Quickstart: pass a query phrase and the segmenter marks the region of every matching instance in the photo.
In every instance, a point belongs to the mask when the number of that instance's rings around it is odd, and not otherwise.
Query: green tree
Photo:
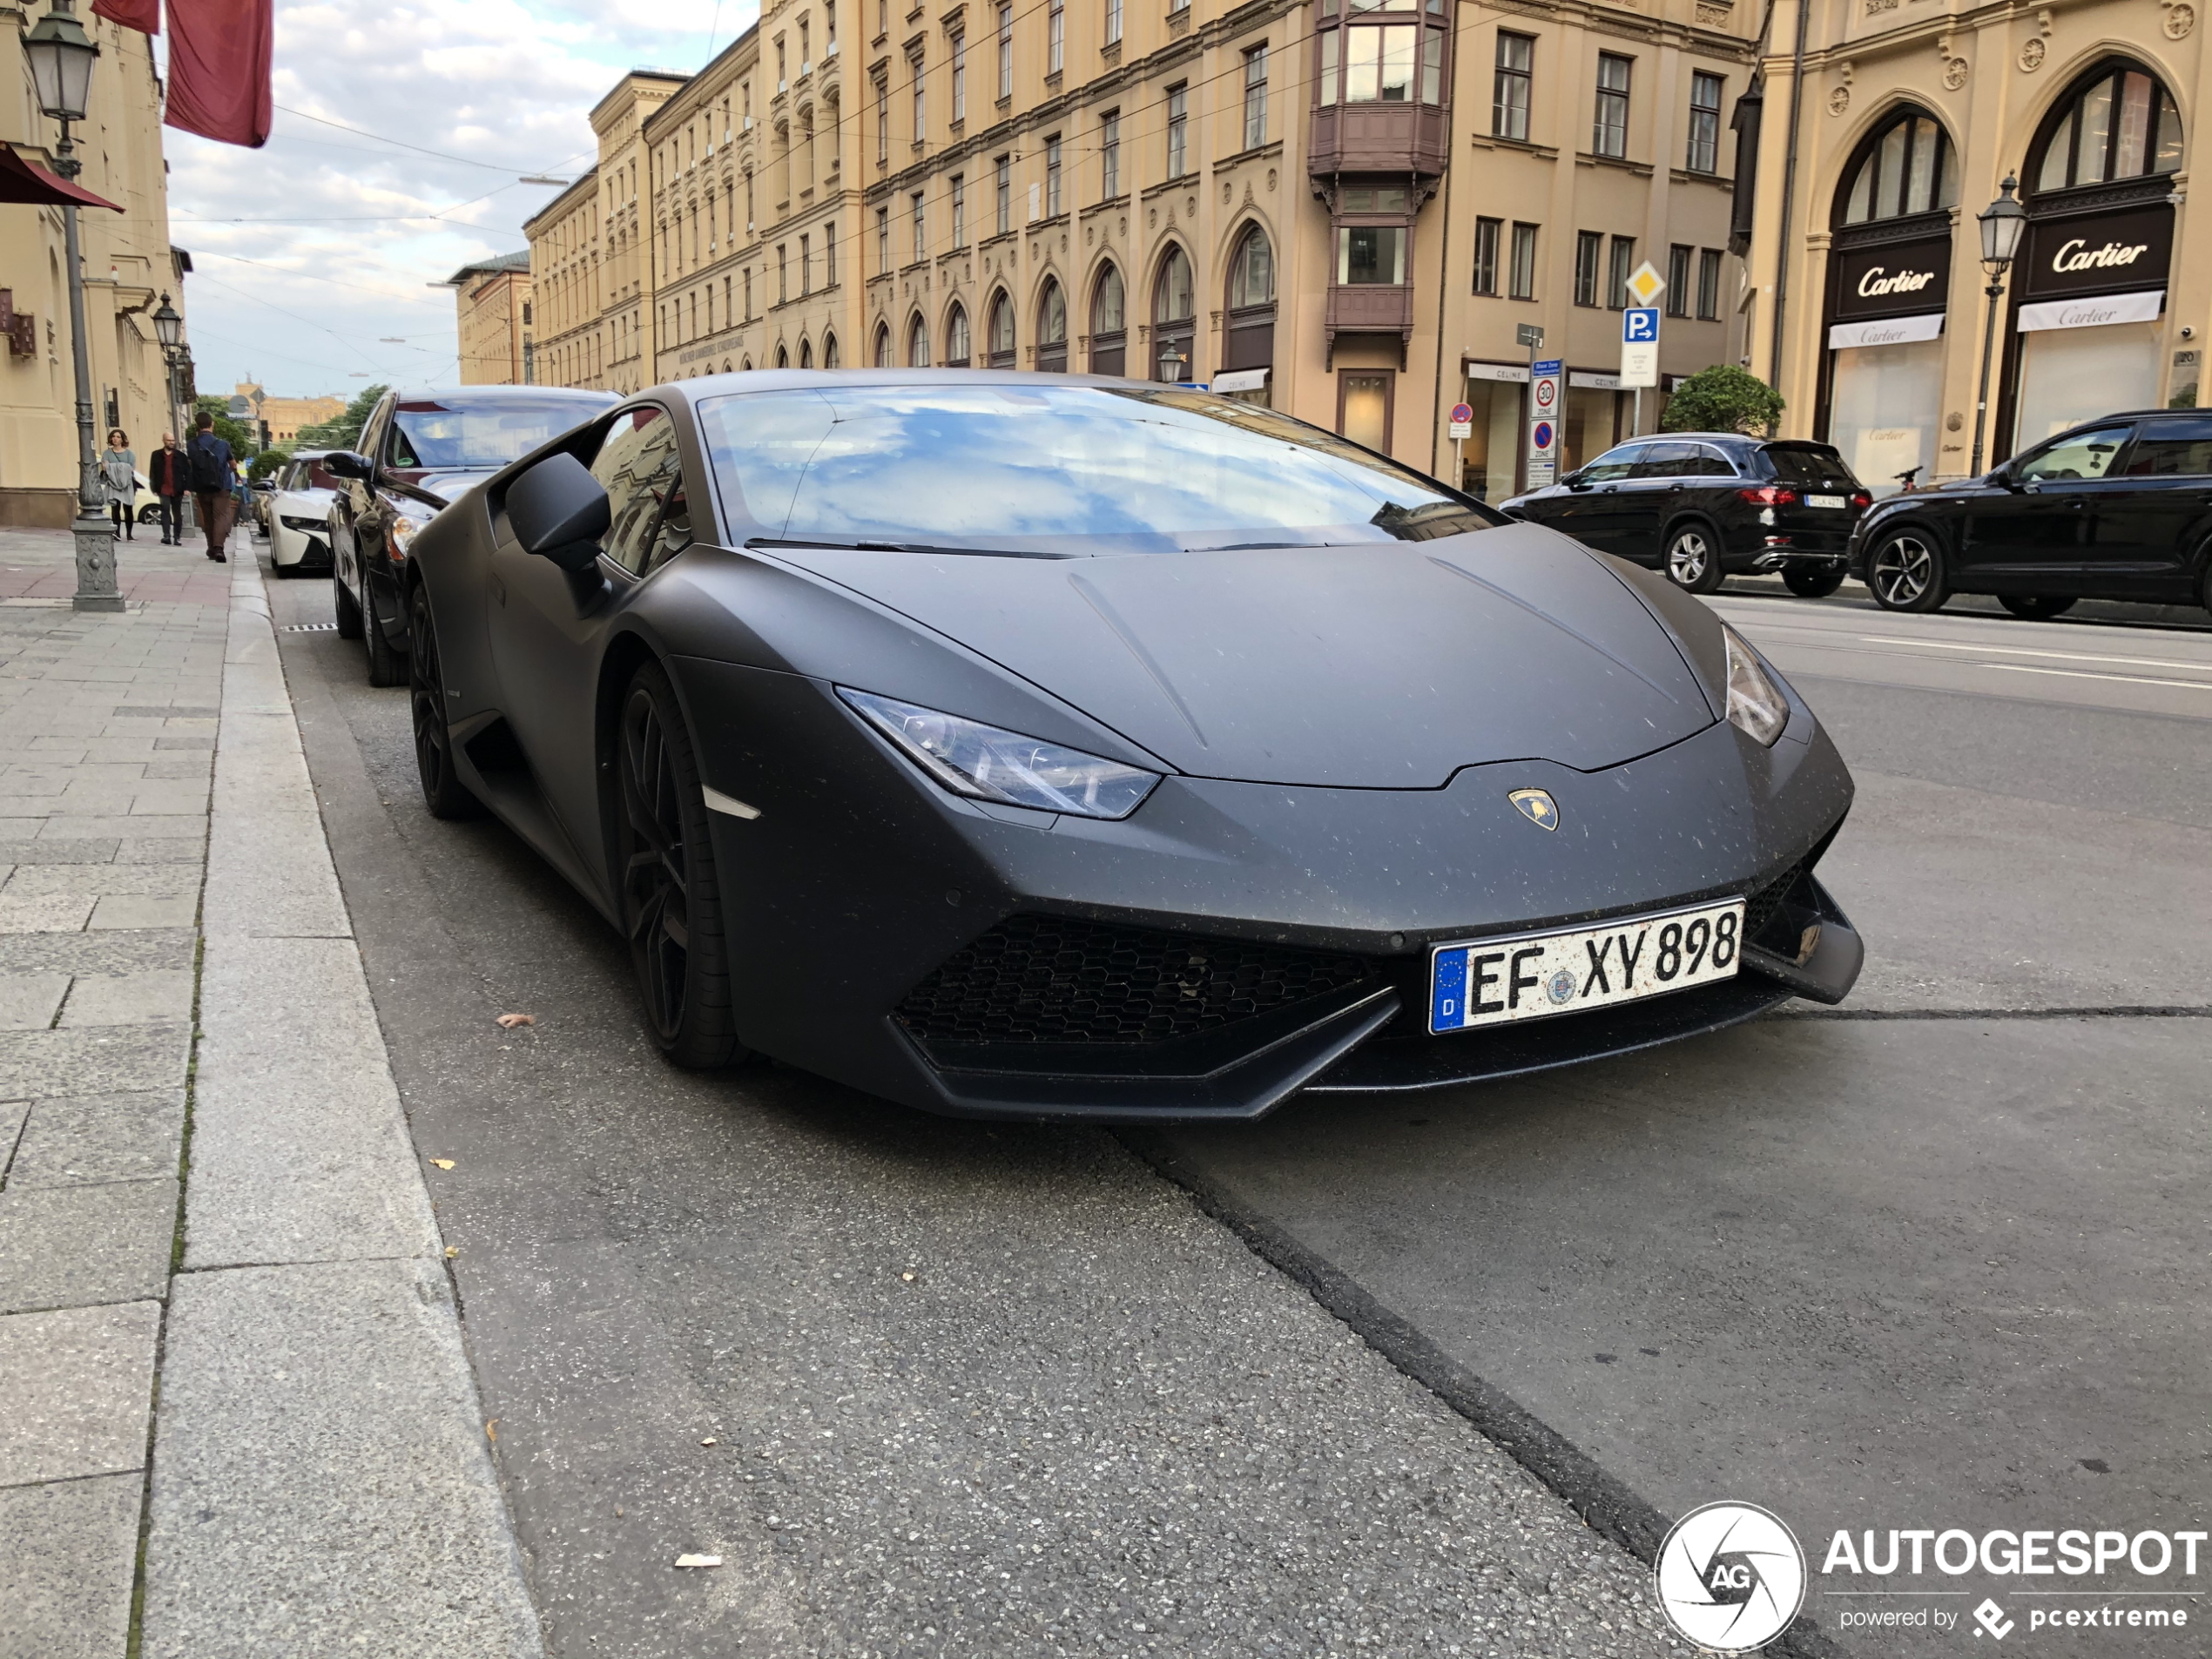
[[[1785,405],[1774,388],[1733,364],[1715,364],[1687,378],[1678,385],[1662,418],[1662,428],[1669,431],[1734,432],[1755,435],[1773,429]]]
[[[288,457],[289,445],[273,445],[255,455],[248,467],[248,479],[257,486],[280,469]]]
[[[358,444],[363,426],[388,388],[384,384],[374,384],[362,389],[349,403],[344,412],[332,420],[300,428],[296,437],[295,448],[304,449],[354,448]]]
[[[213,433],[230,445],[234,457],[242,459],[251,455],[259,448],[256,435],[246,424],[232,418],[228,413],[228,399],[203,394],[197,400],[197,412],[212,415]]]

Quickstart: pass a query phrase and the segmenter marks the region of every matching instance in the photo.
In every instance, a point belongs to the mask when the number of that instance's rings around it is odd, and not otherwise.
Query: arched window
[[[740,372],[750,373],[753,367],[748,356],[742,360],[740,366]]]
[[[2174,172],[2182,165],[2183,134],[2178,111],[2171,95],[2153,76],[2134,64],[2116,61],[2098,66],[2064,99],[2044,134],[2040,165],[2031,166],[2032,191],[2037,192]]]
[[[1150,377],[1167,381],[1188,381],[1195,378],[1194,346],[1195,291],[1190,260],[1180,246],[1170,246],[1162,263],[1153,294],[1155,361],[1148,367]]]
[[[1250,225],[1238,242],[1230,262],[1222,369],[1232,371],[1271,367],[1276,317],[1275,270],[1271,241],[1261,226]]]
[[[1067,310],[1063,289],[1056,280],[1048,278],[1041,296],[1038,309],[1036,369],[1041,372],[1065,373],[1068,366],[1068,341]]]
[[[810,341],[802,338],[799,352],[799,367],[802,369],[811,369],[813,366],[813,348]]]
[[[1123,281],[1116,266],[1109,262],[1103,267],[1094,288],[1090,321],[1089,371],[1095,374],[1118,376],[1126,373],[1126,335]]]
[[[786,368],[791,365],[787,350],[783,345],[779,344],[777,349],[777,367],[779,369]]]
[[[1853,225],[1947,209],[1957,203],[1958,163],[1956,152],[1941,125],[1924,111],[1910,109],[1899,112],[1863,144],[1856,169],[1848,173],[1841,198],[1841,224]]]
[[[725,359],[723,368],[723,373],[727,374],[732,372],[732,366],[731,361]]]
[[[1015,320],[1013,305],[1008,295],[1001,290],[992,297],[988,314],[988,366],[994,368],[1012,368],[1015,362]]]
[[[876,332],[873,355],[874,366],[878,368],[894,367],[891,335],[887,324],[880,324]]]
[[[956,300],[948,310],[945,327],[945,367],[965,368],[970,366],[971,352],[970,327],[964,307]]]
[[[918,315],[912,320],[909,329],[907,354],[909,367],[918,368],[930,368],[929,341],[925,321]]]
[[[826,370],[834,370],[840,367],[839,347],[836,337],[833,334],[826,335],[822,353],[822,368]]]

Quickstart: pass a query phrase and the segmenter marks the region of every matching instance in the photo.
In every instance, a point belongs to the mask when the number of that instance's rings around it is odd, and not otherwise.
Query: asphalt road
[[[1915,1597],[1844,1597],[1817,1568],[1836,1528],[2186,1528],[2212,1512],[2203,1367],[2212,1333],[2202,1221],[2212,1014],[2212,641],[2192,613],[2127,612],[2033,625],[1978,614],[1889,617],[1850,590],[1818,604],[1745,591],[1716,603],[1790,674],[1837,735],[1861,792],[1823,873],[1868,940],[1866,977],[1842,1011],[1798,1009],[1649,1056],[1424,1096],[1296,1099],[1263,1124],[1145,1137],[938,1123],[779,1068],[701,1079],[666,1070],[638,1035],[625,961],[603,923],[498,826],[430,821],[415,793],[404,693],[367,689],[358,648],[322,631],[280,635],[313,770],[413,1126],[441,1209],[512,1501],[557,1653],[1661,1653],[1636,1567],[1362,1335],[1492,1425],[1517,1401],[1559,1455],[1532,1460],[1587,1507],[1753,1501],[1789,1520],[1815,1557],[1810,1610],[1824,1631],[1868,1606],[1966,1610],[1992,1594],[2022,1623],[2057,1590],[2144,1588],[2144,1581],[1927,1577]],[[2202,1653],[2195,1630],[2034,1635],[2038,1654]],[[271,584],[279,627],[328,619],[327,583]],[[1905,1631],[1844,1641],[1852,1653],[1933,1653],[1967,1638]],[[723,1554],[721,1572],[673,1573],[688,1550]]]

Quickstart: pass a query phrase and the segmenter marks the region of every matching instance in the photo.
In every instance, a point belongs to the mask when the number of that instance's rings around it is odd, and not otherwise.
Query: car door
[[[501,707],[544,799],[587,872],[603,875],[598,786],[594,764],[596,673],[601,639],[631,586],[651,568],[655,538],[666,504],[684,493],[673,421],[663,406],[648,403],[623,409],[608,428],[590,469],[609,494],[611,522],[597,564],[578,573],[524,551],[502,521],[491,561],[490,646],[500,686]]]
[[[334,490],[331,519],[334,537],[333,554],[336,578],[366,604],[366,576],[363,567],[361,519],[375,499],[373,481],[347,477],[334,477]],[[356,442],[358,454],[374,457],[381,443],[395,398],[389,394],[373,410]]]
[[[1648,443],[1639,442],[1616,446],[1575,472],[1545,523],[1599,550],[1611,550],[1608,542],[1620,534],[1628,516],[1628,505],[1620,501],[1620,487],[1630,478]]]
[[[1686,440],[1662,440],[1644,444],[1629,475],[1616,486],[1606,509],[1606,550],[1654,567],[1662,556],[1664,530],[1689,487],[1695,483],[1700,445]]]
[[[2096,547],[2086,584],[2091,593],[2118,598],[2183,604],[2195,602],[2195,556],[2212,527],[2212,415],[2198,415],[2147,420],[2112,475],[2100,509]]]
[[[1979,491],[1965,502],[1958,583],[1968,591],[2080,594],[2098,538],[2100,516],[2112,493],[2106,475],[2131,435],[2132,422],[2077,429],[2028,451],[2005,469],[2007,488]]]

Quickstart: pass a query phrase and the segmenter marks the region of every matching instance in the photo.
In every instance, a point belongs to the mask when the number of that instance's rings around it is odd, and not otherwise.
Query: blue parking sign
[[[1629,343],[1656,342],[1660,336],[1660,311],[1655,307],[1631,307],[1623,311],[1623,341]]]

